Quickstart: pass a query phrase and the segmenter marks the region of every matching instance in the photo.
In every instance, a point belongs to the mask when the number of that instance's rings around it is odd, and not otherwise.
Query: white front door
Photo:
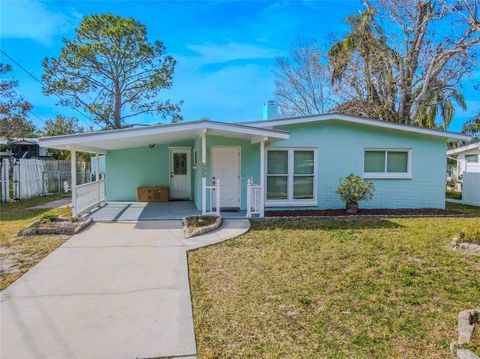
[[[170,199],[191,199],[191,193],[190,152],[190,148],[170,148]]]
[[[240,208],[240,147],[212,147],[212,179],[220,179],[220,208]],[[213,204],[215,202],[215,195]]]

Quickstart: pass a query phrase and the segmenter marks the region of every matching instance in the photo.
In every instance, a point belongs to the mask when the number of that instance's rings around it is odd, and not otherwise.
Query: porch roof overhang
[[[254,143],[264,139],[271,142],[289,139],[289,132],[232,123],[227,123],[208,120],[201,120],[199,121],[185,122],[136,128],[122,129],[69,135],[48,137],[39,138],[39,143],[43,147],[66,150],[73,150],[87,152],[93,152],[106,153],[110,150],[147,146],[151,144],[159,144],[176,143],[193,139],[206,132],[210,135],[246,139]]]

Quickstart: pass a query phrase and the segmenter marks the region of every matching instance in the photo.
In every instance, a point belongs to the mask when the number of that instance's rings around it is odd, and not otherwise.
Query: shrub
[[[447,189],[446,192],[446,197],[448,198],[460,200],[462,199],[462,192],[451,189]]]
[[[51,222],[57,220],[58,220],[59,216],[53,213],[47,212],[48,213],[44,213],[40,218],[41,221],[44,222]]]
[[[374,184],[358,176],[351,173],[348,177],[339,179],[340,184],[335,193],[339,194],[342,201],[348,204],[356,204],[360,201],[365,200],[369,200],[373,198]]]
[[[477,244],[480,244],[480,227],[475,223],[469,223],[463,230],[460,234],[462,241],[469,242]]]

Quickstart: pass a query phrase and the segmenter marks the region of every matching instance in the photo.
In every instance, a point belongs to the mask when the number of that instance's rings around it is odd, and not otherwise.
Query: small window
[[[193,166],[197,166],[198,156],[198,152],[195,148],[193,155]]]
[[[477,154],[472,154],[468,155],[465,155],[465,159],[467,163],[478,163],[479,161],[479,155]]]
[[[374,149],[370,150],[365,150],[364,155],[364,177],[369,178],[411,178],[410,167],[410,156],[411,152],[410,150],[388,149]]]

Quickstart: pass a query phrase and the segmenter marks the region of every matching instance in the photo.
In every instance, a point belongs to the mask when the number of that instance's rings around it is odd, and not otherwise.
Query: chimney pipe
[[[263,120],[269,120],[278,118],[278,108],[276,102],[273,100],[267,100],[263,105],[262,116]]]

